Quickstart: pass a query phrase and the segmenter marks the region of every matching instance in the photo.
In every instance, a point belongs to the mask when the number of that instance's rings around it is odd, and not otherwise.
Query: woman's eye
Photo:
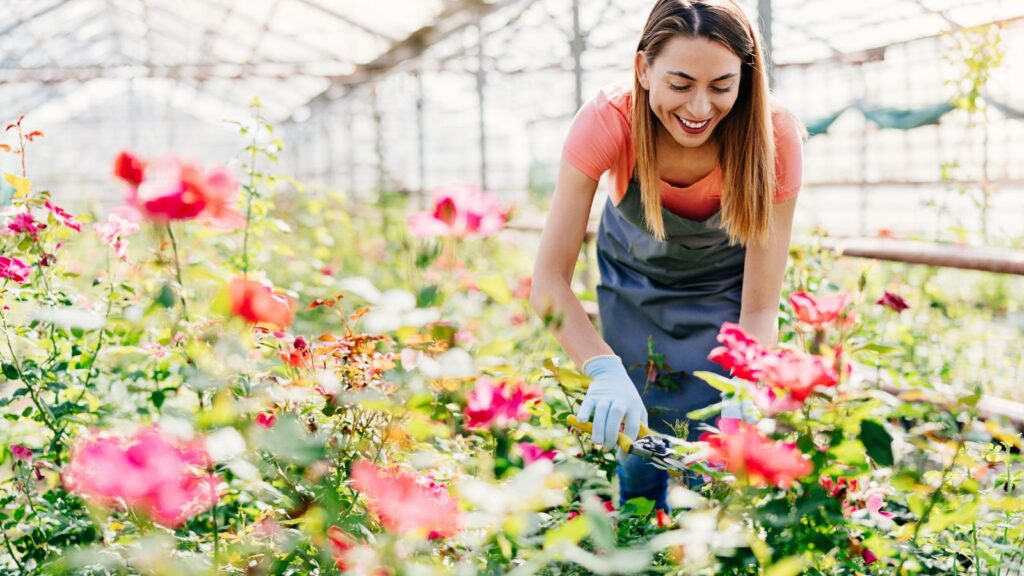
[[[721,88],[717,87],[712,87],[712,91],[716,93],[721,94],[727,93],[732,90],[731,89],[731,85],[730,87]]]
[[[690,86],[686,86],[670,85],[671,89],[677,91],[683,91],[687,90],[691,87]]]

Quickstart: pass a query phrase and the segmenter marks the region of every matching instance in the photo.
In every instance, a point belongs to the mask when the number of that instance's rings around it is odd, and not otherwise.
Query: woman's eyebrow
[[[668,71],[667,74],[681,77],[691,81],[696,81],[696,79],[688,74],[684,72],[680,71]],[[723,80],[729,79],[738,75],[735,73],[728,73],[715,78],[710,82],[717,82]]]

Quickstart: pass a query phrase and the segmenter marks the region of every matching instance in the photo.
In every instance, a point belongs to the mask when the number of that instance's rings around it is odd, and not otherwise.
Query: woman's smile
[[[675,116],[683,130],[687,133],[696,135],[702,133],[710,126],[711,122],[710,118],[700,121],[695,121],[689,120],[676,114]]]

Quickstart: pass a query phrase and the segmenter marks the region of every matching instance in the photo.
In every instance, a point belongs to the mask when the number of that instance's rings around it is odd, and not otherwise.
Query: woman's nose
[[[693,95],[687,106],[687,110],[693,116],[689,119],[699,121],[703,120],[710,114],[710,102],[706,95],[702,93],[698,93]]]

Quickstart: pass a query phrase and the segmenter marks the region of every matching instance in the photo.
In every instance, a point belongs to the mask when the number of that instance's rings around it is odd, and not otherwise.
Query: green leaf
[[[832,455],[838,460],[842,462],[853,466],[862,467],[866,465],[865,457],[865,447],[861,441],[852,439],[847,439],[831,449]]]
[[[890,479],[890,484],[897,489],[906,492],[912,491],[916,485],[920,483],[921,478],[919,473],[913,470],[901,470]]]
[[[643,497],[637,497],[629,500],[624,504],[620,511],[622,517],[647,517],[654,509],[654,501]]]
[[[861,424],[861,430],[859,436],[860,441],[864,444],[868,454],[872,459],[880,465],[890,467],[894,465],[894,459],[892,449],[892,444],[893,440],[882,424],[874,420],[864,420]]]
[[[734,380],[712,372],[704,371],[697,371],[692,374],[703,380],[714,388],[724,393],[731,394],[736,392],[737,388],[737,384]]]
[[[175,301],[175,295],[173,287],[169,283],[165,282],[161,287],[160,291],[155,300],[155,302],[164,308],[173,308]]]
[[[11,380],[16,380],[20,378],[18,370],[13,364],[3,363],[2,368],[3,373],[5,377]]]
[[[437,303],[439,291],[437,285],[430,285],[420,290],[417,296],[417,302],[416,306],[419,308],[426,308],[434,305]]]
[[[545,534],[543,547],[547,549],[559,544],[566,543],[576,544],[589,535],[591,526],[586,516],[580,515]]]

